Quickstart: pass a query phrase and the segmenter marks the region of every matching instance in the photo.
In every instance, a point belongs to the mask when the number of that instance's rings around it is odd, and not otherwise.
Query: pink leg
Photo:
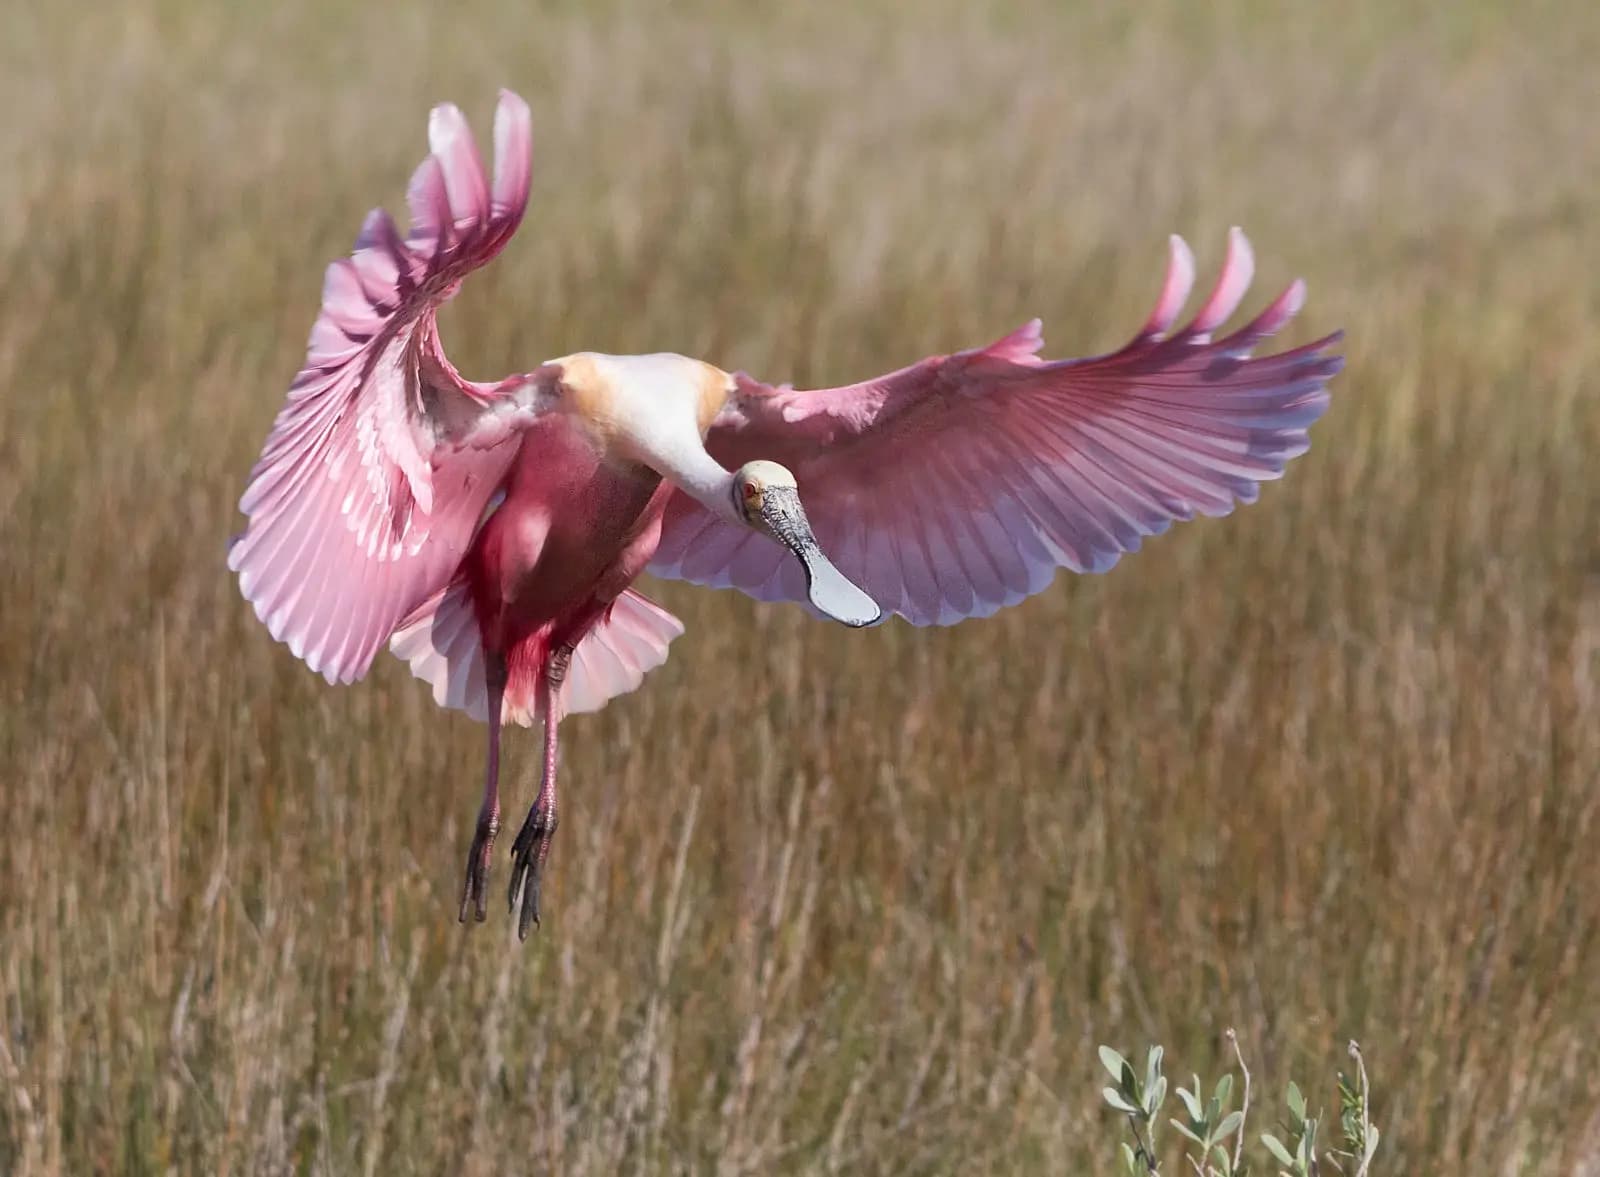
[[[572,646],[562,645],[552,651],[545,665],[541,685],[545,718],[545,732],[543,773],[539,793],[513,845],[513,864],[508,896],[510,909],[515,912],[520,891],[522,903],[518,924],[518,938],[525,940],[531,927],[538,927],[541,875],[558,822],[556,781],[557,753],[558,700],[573,652]]]
[[[507,679],[507,666],[501,655],[485,652],[485,673],[488,696],[488,749],[485,787],[474,839],[469,854],[459,914],[460,922],[466,922],[470,906],[477,922],[485,921],[488,876],[494,842],[500,828],[500,809],[498,787],[502,702]]]

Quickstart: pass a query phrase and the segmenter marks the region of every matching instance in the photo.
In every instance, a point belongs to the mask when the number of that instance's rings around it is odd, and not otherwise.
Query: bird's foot
[[[518,924],[518,940],[525,940],[531,928],[539,926],[541,874],[557,824],[557,816],[540,800],[530,811],[512,847],[512,865],[508,896],[509,910],[516,912],[520,892],[522,901]]]
[[[475,835],[468,857],[459,913],[459,922],[466,923],[470,909],[478,923],[486,919],[487,886],[494,843],[500,827],[498,810],[485,810],[480,812]]]

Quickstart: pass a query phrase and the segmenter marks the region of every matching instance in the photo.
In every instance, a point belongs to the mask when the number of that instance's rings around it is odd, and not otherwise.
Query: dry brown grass
[[[124,6],[9,6],[0,29],[0,805],[0,1170],[7,1172],[950,1172],[1094,1170],[1113,1153],[1093,1047],[1163,1040],[1175,1061],[1216,1069],[1222,1026],[1237,1025],[1264,1088],[1328,1073],[1358,1036],[1375,1075],[1388,1173],[1592,1173],[1600,1155],[1600,394],[1598,20],[1594,4],[1278,6],[925,7],[677,6],[377,10],[145,1]],[[397,205],[432,101],[456,99],[481,125],[501,83],[531,99],[538,137],[535,209],[515,245],[452,309],[445,330],[463,369],[486,376],[575,348],[683,350],[778,378],[842,379],[990,337],[1039,312],[1058,355],[1117,343],[1153,295],[1166,231],[1184,231],[1213,265],[1230,222],[1251,230],[1267,284],[1310,279],[1309,332],[1346,326],[1350,364],[1311,452],[1251,510],[1178,529],[1102,578],[1070,578],[1002,617],[945,631],[848,632],[731,595],[657,585],[691,630],[643,691],[568,729],[567,799],[542,933],[519,949],[505,921],[463,931],[452,916],[479,783],[482,734],[387,660],[357,689],[329,690],[257,626],[223,567],[237,491],[299,357],[324,262],[344,249],[371,203]],[[536,736],[509,746],[520,793],[532,790]]]

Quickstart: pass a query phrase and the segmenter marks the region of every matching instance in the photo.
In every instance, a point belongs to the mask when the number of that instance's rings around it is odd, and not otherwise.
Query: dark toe
[[[545,809],[536,806],[529,814],[513,844],[511,874],[508,889],[508,911],[518,913],[518,940],[525,940],[531,930],[540,925],[541,874],[557,824],[555,818],[547,821]],[[522,903],[518,912],[519,896]]]
[[[535,867],[530,873],[518,921],[518,941],[525,941],[530,931],[540,925],[539,907],[540,891],[539,871]]]
[[[494,840],[498,830],[498,822],[481,819],[468,856],[459,912],[459,921],[463,923],[467,921],[469,909],[473,913],[477,922],[483,922],[486,918],[486,897]]]

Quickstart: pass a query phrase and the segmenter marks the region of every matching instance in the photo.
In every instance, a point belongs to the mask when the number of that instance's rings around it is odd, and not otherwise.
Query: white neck
[[[662,475],[715,516],[734,523],[744,523],[733,503],[734,473],[726,469],[701,446],[694,446],[693,453],[673,454],[676,461],[668,463],[670,469],[661,469]]]
[[[732,495],[735,477],[707,453],[702,435],[708,390],[725,396],[726,374],[706,364],[677,355],[614,356],[584,353],[553,362],[568,370],[567,379],[581,389],[588,388],[616,432],[612,443],[661,474],[723,520],[743,522]]]
[[[648,456],[648,464],[718,517],[733,522],[744,523],[732,498],[736,475],[726,469],[708,454],[698,437],[667,446],[656,446]]]

